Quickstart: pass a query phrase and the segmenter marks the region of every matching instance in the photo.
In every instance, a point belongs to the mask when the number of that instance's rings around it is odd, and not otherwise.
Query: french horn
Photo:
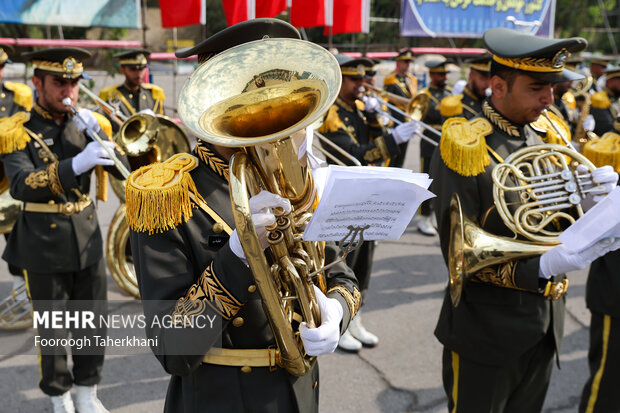
[[[294,310],[298,309],[309,327],[320,325],[320,312],[314,295],[312,273],[319,272],[314,282],[324,290],[325,282],[321,271],[324,264],[324,243],[302,241],[301,234],[314,209],[317,197],[310,170],[298,160],[297,149],[291,136],[311,125],[325,113],[336,99],[341,83],[341,72],[335,57],[320,46],[302,40],[266,38],[234,47],[203,63],[191,76],[181,91],[178,109],[181,120],[197,137],[215,145],[241,149],[230,160],[229,190],[236,229],[274,334],[278,354],[276,363],[295,376],[305,375],[311,367],[314,358],[306,356],[301,341],[293,326]],[[248,199],[262,188],[289,199],[292,206],[291,214],[277,214],[277,223],[269,232],[270,247],[264,254],[253,225]]]

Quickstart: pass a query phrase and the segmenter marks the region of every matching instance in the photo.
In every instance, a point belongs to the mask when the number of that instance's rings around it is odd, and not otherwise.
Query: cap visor
[[[525,71],[518,71],[531,77],[544,82],[553,83],[578,80],[584,78],[585,76],[581,74],[565,69],[560,72],[550,72],[546,73]]]

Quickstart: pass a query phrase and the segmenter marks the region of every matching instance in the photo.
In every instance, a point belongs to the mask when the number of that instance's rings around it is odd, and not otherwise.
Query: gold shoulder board
[[[616,172],[620,172],[620,134],[613,132],[606,132],[601,138],[588,141],[584,147],[583,154],[598,167],[609,165],[613,166]]]
[[[571,110],[575,110],[577,106],[575,97],[573,93],[569,90],[562,95],[562,100]]]
[[[440,114],[445,117],[451,117],[461,115],[463,112],[463,106],[462,104],[463,94],[452,96],[448,96],[442,99],[440,103]]]
[[[33,94],[31,88],[25,84],[14,82],[7,81],[5,84],[6,88],[14,92],[14,102],[19,105],[23,107],[28,111],[32,110],[33,100]]]
[[[341,129],[345,129],[345,126],[338,114],[338,105],[332,105],[328,111],[328,113],[323,123],[319,129],[319,133],[324,133],[335,132]]]
[[[569,142],[572,139],[570,129],[568,125],[565,121],[552,111],[548,109],[547,113],[553,124],[552,125],[546,117],[542,115],[534,122],[529,125],[538,132],[546,131],[546,136],[542,137],[543,141],[548,144],[554,144],[565,145],[565,143],[561,136],[558,134],[553,126],[554,125],[566,138]]]
[[[112,126],[109,120],[103,115],[97,112],[92,112],[101,128],[106,134],[109,138],[113,135],[113,131]]]
[[[395,74],[393,73],[391,73],[384,78],[383,85],[386,86],[397,83],[397,78]]]
[[[25,148],[27,144],[31,139],[24,126],[24,123],[28,121],[30,117],[29,113],[21,111],[16,113],[10,117],[0,118],[0,154],[7,154]]]
[[[490,158],[487,150],[485,137],[494,131],[492,126],[485,118],[476,118],[469,121],[461,117],[456,117],[445,120],[442,129],[442,136],[440,140],[440,150],[441,156],[446,166],[457,173],[464,176],[475,176],[483,172],[486,166],[490,164]]]
[[[591,95],[590,100],[591,98],[591,105],[593,108],[602,109],[607,109],[611,106],[611,102],[606,92],[602,91],[595,93]]]
[[[117,88],[121,85],[119,84],[117,85],[113,85],[102,88],[99,93],[99,97],[106,102],[115,97],[119,93]]]
[[[199,199],[204,201],[198,192],[189,172],[198,165],[198,159],[192,155],[185,153],[175,155],[163,162],[154,163],[143,167],[131,173],[127,180],[126,187],[126,218],[129,225],[134,231],[151,233],[167,231],[192,218],[194,205],[190,198],[190,191]]]
[[[160,87],[156,85],[148,83],[143,83],[141,86],[147,89],[151,90],[152,94],[154,100],[165,100],[165,95],[164,90]]]

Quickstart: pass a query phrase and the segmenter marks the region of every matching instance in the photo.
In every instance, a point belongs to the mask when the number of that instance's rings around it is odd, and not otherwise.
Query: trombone
[[[128,117],[120,112],[102,99],[83,84],[79,83],[80,90],[86,94],[90,98],[106,112],[106,113],[118,126],[122,126],[128,119]]]
[[[326,144],[348,159],[356,166],[361,166],[361,162],[343,149],[334,143],[326,137],[320,133],[314,130],[314,135],[320,140],[322,144]],[[334,162],[341,166],[348,166],[335,156],[329,152],[321,146],[313,143],[313,147],[320,151],[324,155],[330,159]]]

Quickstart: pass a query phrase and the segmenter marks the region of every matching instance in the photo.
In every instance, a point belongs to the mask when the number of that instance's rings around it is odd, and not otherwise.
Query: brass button
[[[246,374],[251,372],[252,370],[253,369],[249,366],[244,366],[242,367],[241,368],[241,372],[246,373]]]
[[[55,229],[57,226],[57,224],[53,223],[51,225],[50,223],[50,228],[53,229]]]
[[[250,285],[248,288],[248,292],[253,293],[255,292],[257,288],[256,285]]]
[[[92,214],[87,217],[89,218],[87,219],[92,220],[93,216]]]
[[[6,95],[4,92],[0,94],[0,98],[5,98],[6,96]]]
[[[146,100],[146,96],[144,95],[142,95],[142,99],[145,100]]]
[[[215,223],[213,227],[213,231],[216,233],[221,233],[223,230],[224,229],[222,224],[218,222],[219,223]]]
[[[1,112],[5,112],[6,110],[6,109],[4,106],[0,108],[0,110]]]
[[[130,100],[131,99],[133,98],[133,94],[130,93],[128,96]]]
[[[242,317],[235,317],[232,322],[233,326],[238,327],[239,327],[243,326],[244,322],[244,321]]]
[[[318,385],[318,381],[314,381],[313,386],[313,390],[314,388],[315,390]]]

